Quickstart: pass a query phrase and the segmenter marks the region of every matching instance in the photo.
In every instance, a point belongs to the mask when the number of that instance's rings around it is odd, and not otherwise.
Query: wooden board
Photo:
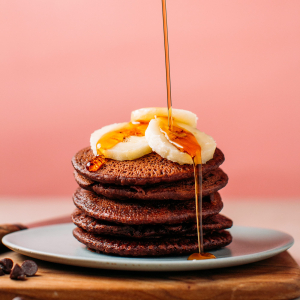
[[[141,300],[159,299],[163,300],[180,299],[184,300],[201,299],[227,299],[236,300],[241,299],[245,300],[252,299],[293,299],[300,296],[300,268],[288,253],[284,252],[272,258],[243,266],[203,271],[181,272],[163,272],[157,273],[102,270],[55,264],[34,259],[39,264],[39,270],[36,276],[29,278],[25,281],[10,280],[9,275],[0,276],[0,300],[11,300],[17,296],[22,296],[24,300],[41,299],[46,300],[50,299],[71,300],[84,299],[91,300],[95,299],[116,300],[122,299]],[[9,256],[16,264],[30,258],[12,252],[8,252],[0,255],[0,259]]]

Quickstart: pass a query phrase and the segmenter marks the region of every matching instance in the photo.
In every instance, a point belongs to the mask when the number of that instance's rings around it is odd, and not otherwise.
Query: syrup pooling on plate
[[[97,156],[90,161],[87,165],[87,169],[92,172],[99,170],[103,166],[106,161],[103,151],[110,149],[117,145],[119,143],[126,141],[126,138],[133,136],[144,136],[149,122],[130,122],[117,130],[110,131],[104,134],[98,141],[96,146],[97,150]]]
[[[212,259],[216,258],[213,254],[209,253],[194,253],[188,257],[188,260],[199,260]]]

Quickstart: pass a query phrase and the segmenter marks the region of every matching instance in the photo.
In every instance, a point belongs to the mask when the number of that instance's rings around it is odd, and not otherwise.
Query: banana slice
[[[144,108],[133,111],[132,110],[131,117],[131,122],[148,122],[156,117],[168,117],[168,109],[165,107],[151,107],[149,108]],[[196,128],[197,124],[197,115],[189,111],[180,109],[172,109],[172,116],[174,120],[175,121],[186,124],[194,128]]]
[[[143,156],[153,151],[149,146],[145,136],[130,136],[126,138],[121,142],[117,143],[116,145],[109,149],[101,149],[101,144],[97,143],[104,135],[111,132],[120,131],[128,126],[130,123],[127,122],[123,123],[118,123],[106,126],[105,126],[91,134],[90,141],[90,145],[94,155],[103,154],[106,158],[110,158],[112,159],[121,161],[126,160],[133,160]]]
[[[166,138],[164,133],[160,131],[162,119],[161,118],[157,118],[151,120],[145,133],[146,139],[151,149],[163,157],[174,162],[181,164],[193,164],[192,159],[190,155],[186,153],[180,151],[173,145]],[[212,159],[216,148],[216,143],[212,137],[202,132],[197,129],[190,126],[182,123],[177,122],[174,125],[181,127],[186,130],[192,133],[195,137],[201,148],[202,163],[204,164],[211,159]]]

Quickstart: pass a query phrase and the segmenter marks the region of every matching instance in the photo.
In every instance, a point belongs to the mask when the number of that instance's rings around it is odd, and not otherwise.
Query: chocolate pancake
[[[197,235],[197,228],[196,223],[189,223],[169,225],[124,225],[116,224],[98,220],[91,217],[87,215],[83,212],[78,209],[76,209],[72,215],[72,219],[75,225],[90,233],[98,234],[106,236],[119,236],[135,238],[144,238],[153,237],[170,236],[174,235],[179,236],[188,234],[195,236]],[[218,214],[206,220],[203,224],[203,232],[214,231],[229,228],[232,226],[232,221],[226,217]]]
[[[107,185],[94,182],[74,171],[75,180],[79,185],[81,187],[93,191],[98,195],[102,195],[110,199],[115,199],[124,200],[128,199],[145,200],[190,200],[195,198],[195,190],[194,179],[189,179],[177,182],[142,186],[129,186]],[[228,177],[219,167],[204,174],[202,184],[202,195],[206,196],[215,192],[227,185]]]
[[[88,215],[97,219],[110,222],[130,225],[153,224],[174,224],[194,222],[196,216],[194,200],[184,201],[138,201],[112,200],[81,188],[78,188],[73,196],[73,200],[76,207],[83,211]],[[216,193],[209,196],[203,197],[203,206],[202,204],[203,219],[207,218],[220,212],[223,206],[220,195]]]
[[[141,239],[135,239],[116,237],[118,238],[104,237],[90,233],[88,233],[79,228],[75,228],[73,232],[74,237],[80,242],[84,244],[89,248],[97,252],[107,254],[111,254],[123,256],[153,256],[176,255],[187,255],[198,251],[198,246],[197,237],[164,238],[156,239],[157,238]],[[204,251],[215,249],[226,246],[232,241],[232,237],[228,231],[222,230],[220,231],[216,231],[204,236],[203,241]]]
[[[110,159],[96,172],[89,172],[86,167],[87,163],[95,157],[91,149],[88,147],[78,152],[72,159],[72,163],[76,171],[91,180],[105,184],[128,185],[140,185],[162,183],[178,181],[180,180],[193,178],[194,175],[193,166],[188,164],[182,165],[163,158],[154,152],[137,159],[129,161],[118,161]],[[217,148],[212,159],[205,164],[203,164],[203,173],[205,173],[216,168],[224,162],[224,154]]]
[[[91,188],[96,182],[91,180],[77,172],[78,171],[74,170],[73,173],[75,180],[79,186],[85,189],[93,190]]]

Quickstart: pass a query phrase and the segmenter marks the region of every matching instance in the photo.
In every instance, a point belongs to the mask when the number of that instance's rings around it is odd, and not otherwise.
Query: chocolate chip
[[[15,265],[11,271],[10,276],[11,279],[24,280],[25,278],[25,274],[22,268],[17,264],[15,264]]]
[[[0,269],[2,269],[4,273],[9,274],[11,271],[13,265],[13,261],[12,260],[8,258],[3,258],[5,259],[0,260]]]
[[[38,267],[36,263],[34,261],[30,260],[25,260],[22,264],[21,266],[25,274],[25,275],[30,276],[34,276],[36,273],[38,269]]]

